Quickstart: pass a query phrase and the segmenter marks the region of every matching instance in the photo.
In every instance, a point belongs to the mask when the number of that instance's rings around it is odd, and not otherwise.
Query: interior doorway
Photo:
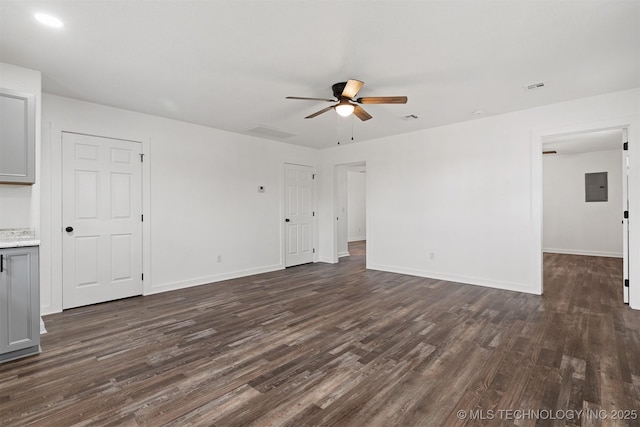
[[[363,161],[334,166],[335,200],[335,212],[336,224],[335,229],[334,262],[338,262],[339,258],[350,256],[353,247],[357,247],[356,251],[366,255],[364,250],[367,233],[366,227],[367,221],[366,198],[367,189],[366,184],[366,162]],[[355,242],[363,242],[359,246]]]
[[[366,165],[348,166],[347,177],[347,239],[348,243],[366,241]]]
[[[620,258],[623,280],[621,284],[624,302],[628,302],[628,261],[628,220],[624,218],[624,212],[628,210],[627,186],[628,182],[628,157],[623,147],[626,136],[626,128],[609,128],[559,135],[553,135],[542,138],[543,213],[542,218],[542,235],[543,269],[545,254],[561,254],[615,258]]]
[[[351,258],[362,257],[366,257],[366,240],[359,240],[357,241],[349,242],[348,246],[349,246],[350,259]]]

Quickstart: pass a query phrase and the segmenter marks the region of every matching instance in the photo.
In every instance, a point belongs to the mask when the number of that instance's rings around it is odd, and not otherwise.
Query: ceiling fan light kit
[[[363,97],[354,99],[359,90],[364,84],[364,82],[353,79],[343,82],[335,83],[332,87],[333,94],[335,99],[296,97],[289,96],[285,99],[309,100],[331,102],[338,102],[337,104],[323,109],[304,118],[306,119],[313,118],[329,110],[334,109],[336,113],[343,117],[347,117],[352,114],[356,115],[360,120],[365,121],[373,117],[357,104],[405,104],[409,98],[405,96],[375,97]]]
[[[353,113],[355,108],[355,106],[350,103],[350,102],[346,100],[342,100],[339,104],[334,107],[335,110],[337,114],[343,117],[347,117]]]

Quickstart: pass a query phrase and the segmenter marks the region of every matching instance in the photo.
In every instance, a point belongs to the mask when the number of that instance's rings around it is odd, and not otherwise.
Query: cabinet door
[[[35,179],[35,95],[0,88],[0,182],[20,184],[33,184]]]
[[[39,326],[39,289],[38,266],[38,247],[23,247],[19,248],[0,249],[2,257],[2,271],[0,275],[0,353],[5,353],[38,345],[40,341]]]

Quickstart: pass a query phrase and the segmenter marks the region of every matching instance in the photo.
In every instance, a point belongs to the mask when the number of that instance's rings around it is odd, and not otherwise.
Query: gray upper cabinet
[[[35,184],[35,95],[28,93],[20,92],[8,89],[0,89],[0,183],[25,184]]]

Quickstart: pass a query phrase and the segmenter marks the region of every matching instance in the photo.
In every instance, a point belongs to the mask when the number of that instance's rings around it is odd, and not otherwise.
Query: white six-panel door
[[[142,294],[142,212],[141,143],[64,132],[62,140],[63,256],[63,309],[128,297]]]
[[[313,176],[311,167],[298,165],[286,164],[285,169],[285,266],[288,267],[306,263],[313,262],[313,213],[312,182]]]

